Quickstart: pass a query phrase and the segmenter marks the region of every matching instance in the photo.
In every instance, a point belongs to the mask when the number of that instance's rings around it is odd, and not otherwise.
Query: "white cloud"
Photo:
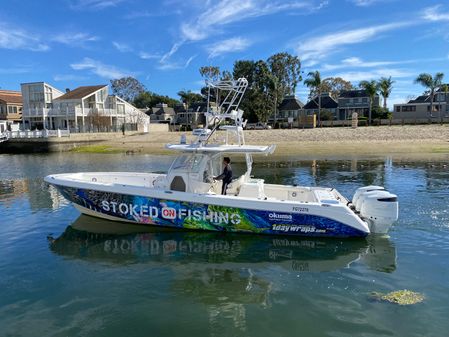
[[[102,62],[86,57],[81,62],[72,64],[71,63],[70,67],[75,70],[90,70],[90,72],[104,78],[109,79],[115,79],[119,78],[133,75],[131,72],[119,69],[115,66],[103,64]]]
[[[426,8],[423,13],[422,18],[426,20],[435,22],[442,21],[449,21],[449,12],[445,12],[441,11],[442,5],[437,5],[435,6]]]
[[[411,25],[407,22],[399,22],[397,23],[386,24],[337,32],[319,36],[312,37],[296,43],[296,50],[302,61],[311,60],[315,62],[336,51],[343,46],[362,43],[379,37],[379,34]]]
[[[81,46],[85,44],[87,42],[93,42],[98,40],[99,38],[96,36],[91,35],[86,33],[61,33],[52,38],[52,41],[68,45],[77,46]]]
[[[196,58],[196,55],[192,56],[186,61],[184,62],[170,62],[167,60],[163,61],[160,61],[160,66],[159,64],[158,69],[163,70],[169,70],[184,69],[188,67],[193,60],[194,59]]]
[[[175,11],[165,12],[144,11],[143,11],[142,10],[138,11],[134,11],[127,14],[123,16],[124,19],[129,20],[144,18],[157,17],[170,16],[168,15],[179,14]]]
[[[124,53],[127,52],[131,52],[133,49],[128,45],[124,43],[121,43],[114,41],[112,43],[115,48],[120,52]]]
[[[343,59],[340,64],[324,64],[322,68],[324,70],[333,70],[345,68],[367,68],[372,67],[385,66],[395,64],[401,64],[405,62],[401,61],[364,61],[361,59],[357,57],[351,57],[349,58]]]
[[[405,60],[395,61],[365,61],[357,57],[350,57],[345,59],[344,59],[338,64],[324,64],[321,70],[325,71],[328,70],[332,70],[350,68],[367,68],[382,67],[392,65],[400,65],[418,63],[438,62],[447,60],[443,57],[436,58],[418,59]]]
[[[410,77],[415,74],[401,69],[389,68],[381,68],[379,69],[375,69],[368,71],[352,71],[333,74],[333,77],[340,77],[348,81],[353,82],[357,82],[367,80],[372,80],[372,79],[376,80],[382,77],[402,78],[406,77]]]
[[[201,14],[197,16],[191,21],[182,23],[180,27],[181,35],[180,39],[173,46],[170,51],[161,58],[165,61],[175,53],[185,42],[192,41],[200,41],[209,37],[210,35],[215,34],[226,25],[239,22],[247,19],[271,15],[285,11],[308,12],[315,11],[327,5],[328,1],[308,0],[297,1],[249,0],[222,0],[218,1],[206,1],[206,4],[202,3]]]
[[[125,0],[71,0],[70,3],[70,8],[76,10],[99,10],[104,9],[110,7],[114,7],[118,5],[120,3],[124,1]]]
[[[239,37],[235,37],[212,44],[207,47],[210,59],[226,53],[230,53],[237,52],[245,50],[250,46],[251,42],[247,39]]]
[[[7,25],[0,25],[0,49],[22,50],[39,51],[46,51],[50,49],[50,48],[46,43],[42,42],[40,38],[27,31]]]
[[[54,82],[55,81],[76,81],[85,80],[86,78],[87,77],[70,74],[58,74],[53,77]]]
[[[374,4],[379,2],[383,2],[387,0],[350,0],[350,2],[351,2],[357,6],[363,7],[367,7]]]
[[[241,21],[246,19],[275,14],[279,12],[290,10],[312,10],[316,8],[320,8],[328,1],[321,1],[318,5],[314,6],[312,1],[294,1],[242,0],[223,0],[208,7],[197,17],[192,22],[181,24],[181,32],[185,40],[197,41],[204,39],[214,32],[215,29],[227,24]]]
[[[151,59],[157,59],[161,58],[161,55],[159,54],[152,54],[147,52],[141,51],[139,53],[139,57],[142,59],[146,60]]]
[[[23,74],[30,73],[33,69],[29,66],[19,66],[17,67],[12,67],[4,68],[0,68],[0,74]]]

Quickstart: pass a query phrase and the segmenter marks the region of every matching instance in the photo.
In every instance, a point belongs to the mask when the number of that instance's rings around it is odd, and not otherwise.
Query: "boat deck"
[[[266,184],[263,179],[252,179],[242,183],[242,177],[234,180],[229,186],[226,194],[231,197],[235,197],[264,200],[292,201],[302,203],[320,203],[331,204],[348,203],[348,200],[344,197],[335,189],[318,187],[309,187],[286,185]],[[59,174],[52,177],[66,181],[89,183],[95,186],[111,186],[147,188],[161,190],[170,190],[166,181],[167,174],[126,172],[88,172],[86,173]],[[210,185],[210,189],[204,192],[204,194],[215,195],[220,194],[221,188],[221,182],[217,181]]]

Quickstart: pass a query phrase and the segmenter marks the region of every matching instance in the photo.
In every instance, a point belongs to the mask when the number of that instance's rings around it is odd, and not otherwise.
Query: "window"
[[[396,112],[400,112],[401,111],[401,107],[400,106],[396,106]]]
[[[416,111],[416,106],[414,105],[410,106],[402,106],[402,110],[403,112],[407,112]]]
[[[100,90],[97,94],[97,101],[102,102],[104,102],[105,98],[105,90]]]
[[[17,107],[15,106],[8,106],[8,114],[18,113],[17,112]]]
[[[365,103],[367,103],[368,102],[368,98],[364,97],[366,98],[362,98],[362,102]]]
[[[32,102],[42,102],[44,101],[44,97],[43,88],[39,85],[32,85],[30,86],[29,87],[29,100]]]
[[[182,170],[194,172],[199,172],[203,158],[203,156],[201,155],[182,155],[184,156],[177,157],[177,158],[174,162],[171,169],[174,170]]]

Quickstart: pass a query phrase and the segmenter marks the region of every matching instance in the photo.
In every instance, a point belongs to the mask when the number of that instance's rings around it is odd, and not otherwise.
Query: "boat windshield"
[[[193,154],[191,155],[182,155],[177,157],[174,162],[172,166],[171,170],[182,171],[187,171],[195,173],[199,172],[201,168],[201,164],[205,156],[203,155],[197,154]]]

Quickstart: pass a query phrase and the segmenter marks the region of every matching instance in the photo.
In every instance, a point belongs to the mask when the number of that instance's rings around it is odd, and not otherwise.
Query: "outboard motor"
[[[359,200],[360,196],[365,193],[368,192],[383,190],[384,190],[384,187],[380,186],[371,185],[369,186],[365,186],[357,189],[352,199],[352,203],[358,212],[359,210],[360,212],[360,205],[361,205],[358,200]]]
[[[378,233],[383,234],[387,233],[393,222],[395,222],[398,218],[398,205],[397,196],[387,191],[378,190],[364,193],[361,197],[363,200],[360,207],[360,216],[369,223],[371,233]]]

